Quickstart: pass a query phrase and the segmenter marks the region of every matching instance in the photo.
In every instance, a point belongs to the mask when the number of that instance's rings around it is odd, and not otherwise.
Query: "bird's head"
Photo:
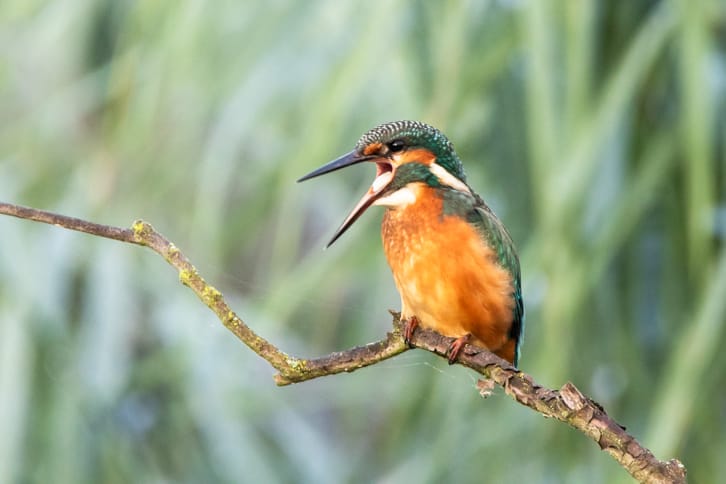
[[[360,216],[370,205],[379,205],[393,207],[411,202],[411,191],[407,189],[408,184],[421,183],[436,187],[446,186],[457,190],[469,192],[462,164],[452,145],[445,135],[432,126],[416,121],[396,121],[380,125],[367,132],[358,140],[355,149],[300,178],[298,182],[306,180],[361,162],[373,162],[376,166],[376,175],[372,185],[341,225],[327,246],[332,245]]]

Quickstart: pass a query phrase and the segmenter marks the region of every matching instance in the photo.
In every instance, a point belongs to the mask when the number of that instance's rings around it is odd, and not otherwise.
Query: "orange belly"
[[[513,320],[513,282],[510,273],[498,264],[496,254],[477,231],[461,218],[442,215],[442,200],[434,194],[423,192],[431,189],[419,187],[415,203],[403,207],[386,210],[382,226],[382,235],[385,253],[402,300],[402,315],[405,319],[416,315],[420,325],[451,337],[460,337],[471,333],[473,344],[484,347],[510,361],[514,359],[516,342],[508,337]]]

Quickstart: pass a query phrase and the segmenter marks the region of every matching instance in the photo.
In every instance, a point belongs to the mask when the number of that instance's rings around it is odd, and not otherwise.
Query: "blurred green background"
[[[391,327],[387,311],[400,303],[380,247],[380,209],[372,209],[329,251],[321,248],[373,178],[371,168],[362,166],[299,185],[298,176],[351,149],[360,134],[378,123],[398,119],[419,119],[441,128],[455,144],[473,185],[510,228],[522,258],[527,325],[521,368],[554,388],[569,380],[598,401],[660,458],[678,457],[687,465],[692,483],[714,482],[726,475],[726,352],[721,350],[726,320],[726,205],[726,7],[722,1],[470,1],[450,2],[226,1],[4,0],[0,5],[0,199],[121,226],[143,217],[177,244],[255,330],[294,355],[315,356],[378,339]],[[177,278],[174,271],[149,250],[0,216],[0,482],[54,483],[131,482],[629,482],[629,476],[584,436],[512,402],[499,391],[486,401],[477,395],[475,374],[418,350],[368,369],[285,388],[274,387],[271,368],[239,343]]]

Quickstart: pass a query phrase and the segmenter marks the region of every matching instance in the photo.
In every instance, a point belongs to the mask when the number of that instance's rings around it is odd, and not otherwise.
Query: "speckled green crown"
[[[462,163],[455,151],[453,146],[446,136],[437,129],[424,123],[408,120],[403,120],[386,123],[369,130],[357,141],[356,150],[362,150],[365,146],[376,142],[385,144],[397,139],[403,139],[408,147],[420,147],[430,150],[436,157],[436,162],[450,173],[462,181],[466,181],[466,176],[464,172]]]

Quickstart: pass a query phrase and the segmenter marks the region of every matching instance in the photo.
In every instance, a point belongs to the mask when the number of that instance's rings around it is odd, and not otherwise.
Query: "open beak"
[[[299,182],[307,180],[348,166],[366,161],[375,161],[377,169],[376,177],[371,186],[366,193],[342,223],[326,246],[326,248],[331,246],[363,213],[370,206],[379,198],[385,189],[393,179],[393,168],[388,159],[374,156],[361,155],[354,150],[328,163],[304,176],[297,180]]]

